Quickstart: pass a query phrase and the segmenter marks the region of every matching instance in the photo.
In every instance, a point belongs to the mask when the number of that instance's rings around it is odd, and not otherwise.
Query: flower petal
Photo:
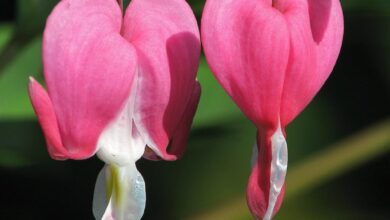
[[[284,77],[288,59],[289,49],[289,41],[286,23],[281,13],[273,8],[271,4],[264,1],[252,0],[208,0],[205,6],[202,19],[202,40],[205,53],[208,62],[214,74],[227,92],[233,99],[245,114],[256,124],[268,124],[276,129],[279,118],[280,100],[282,92]]]
[[[93,209],[94,215],[96,219],[111,220],[140,220],[144,212],[146,202],[145,183],[142,176],[138,171],[134,164],[130,164],[132,165],[119,167],[106,165],[99,174],[95,188],[94,196]]]
[[[116,118],[109,123],[105,128],[101,134],[98,141],[98,147],[97,156],[102,160],[108,164],[114,164],[118,166],[126,166],[134,163],[141,158],[144,153],[145,149],[145,144],[140,136],[135,132],[136,128],[133,122],[134,109],[134,105],[136,96],[137,83],[135,79],[132,88],[131,94],[125,104],[121,111],[117,114]]]
[[[314,39],[317,45],[317,76],[316,83],[314,86],[315,93],[319,90],[330,74],[334,66],[339,55],[342,43],[344,30],[344,22],[342,9],[339,0],[324,0],[320,1],[312,0],[308,0],[309,6],[310,20]]]
[[[201,88],[199,83],[197,82],[189,103],[188,102],[187,107],[178,127],[177,128],[174,134],[172,142],[170,147],[166,153],[177,158],[182,156],[186,148],[186,147],[190,132],[193,119],[196,112],[200,97],[201,93]]]
[[[107,166],[109,165],[105,165],[99,173],[96,182],[94,190],[93,203],[93,212],[95,219],[102,219],[103,216],[107,208],[107,206],[109,201],[110,195],[107,195],[107,181],[108,177],[107,172]]]
[[[165,159],[171,160],[177,158],[166,153],[169,142],[176,130],[191,98],[195,85],[195,80],[200,54],[200,40],[196,20],[188,4],[183,0],[172,0],[168,1],[154,0],[132,0],[125,14],[123,30],[124,37],[136,47],[139,60],[139,87],[137,95],[134,120],[137,128],[148,146],[154,150],[156,154]]]
[[[120,8],[115,0],[63,0],[56,7],[48,19],[44,35],[43,52],[44,73],[49,95],[52,101],[57,118],[62,141],[71,158],[76,159],[88,158],[95,153],[97,139],[103,129],[116,115],[122,107],[129,94],[136,67],[136,53],[132,46],[120,36],[121,22],[122,17]]]
[[[342,14],[339,1],[332,0],[314,1],[291,0],[283,2],[282,8],[284,16],[288,24],[291,45],[290,60],[286,73],[283,92],[282,104],[280,112],[282,126],[289,124],[308,104],[319,90],[328,77],[332,70],[340,50],[343,30],[342,18]]]
[[[66,150],[63,146],[59,132],[56,116],[53,107],[52,103],[47,93],[37,81],[31,77],[29,85],[29,96],[35,112],[37,116],[42,129],[45,136],[47,147],[50,155],[53,159],[60,160],[67,159],[67,154]]]
[[[272,130],[265,128],[259,129],[257,136],[257,149],[252,152],[256,154],[252,159],[252,172],[249,179],[247,190],[247,201],[251,211],[257,219],[270,220],[279,210],[283,200],[285,191],[285,177],[287,169],[287,144],[284,135],[284,133],[279,125],[276,130]]]

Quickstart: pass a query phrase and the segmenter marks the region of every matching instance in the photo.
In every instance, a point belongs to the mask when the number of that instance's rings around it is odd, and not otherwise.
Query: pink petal
[[[285,1],[281,9],[288,24],[291,45],[290,60],[286,73],[283,92],[282,104],[280,113],[282,126],[289,124],[308,104],[319,90],[328,77],[332,70],[340,50],[343,30],[343,24],[342,13],[339,1],[335,0],[330,0],[318,1],[314,0],[306,1],[291,1]]]
[[[283,182],[279,182],[282,191],[274,198],[270,206],[270,178],[278,177],[278,173],[271,172],[272,152],[271,136],[280,120],[282,129],[295,118],[311,100],[320,88],[332,70],[340,49],[343,29],[342,20],[342,13],[339,1],[335,0],[318,1],[314,0],[215,0],[208,0],[205,7],[202,22],[202,40],[207,60],[213,72],[228,93],[242,110],[259,128],[258,141],[259,155],[249,180],[247,196],[249,205],[253,214],[261,220],[267,212],[267,220],[279,210],[284,194],[284,187]],[[285,175],[284,167],[281,174]]]
[[[257,141],[258,153],[257,160],[254,165],[248,182],[247,191],[247,202],[250,209],[253,215],[258,219],[262,219],[266,213],[269,206],[269,200],[271,184],[271,172],[272,150],[272,143],[271,138],[274,133],[274,130],[266,128],[260,128],[257,133]],[[284,184],[277,198],[275,206],[272,212],[274,216],[280,208],[283,201],[284,196],[285,192],[285,184]]]
[[[56,7],[48,19],[44,35],[43,50],[44,73],[49,95],[52,101],[55,114],[57,118],[60,135],[64,146],[67,150],[70,158],[77,159],[83,159],[92,156],[96,151],[96,143],[99,135],[105,126],[112,120],[122,107],[129,94],[136,67],[136,56],[135,51],[129,43],[120,36],[122,14],[118,4],[115,0],[63,0]]]
[[[184,114],[173,136],[170,147],[169,145],[166,150],[162,152],[162,158],[168,158],[172,160],[176,160],[177,158],[182,156],[186,148],[186,146],[190,132],[193,119],[196,112],[200,97],[201,93],[201,88],[199,83],[197,82],[189,103],[188,103]],[[147,148],[144,154],[144,157],[150,160],[159,160],[161,157],[151,150]]]
[[[170,148],[167,153],[171,156],[180,157],[182,156],[185,150],[187,142],[190,132],[193,119],[196,112],[200,97],[201,92],[201,88],[199,83],[197,82],[190,100],[188,104],[187,105],[184,115],[183,115],[178,127],[177,127],[173,137],[172,144]]]
[[[146,144],[154,150],[157,154],[165,159],[175,159],[175,156],[169,156],[166,151],[170,140],[175,132],[190,100],[195,86],[195,80],[200,54],[200,40],[196,20],[190,8],[184,0],[172,0],[168,1],[154,0],[132,0],[125,14],[123,30],[124,37],[136,47],[139,60],[139,85],[135,109],[135,122],[140,134],[144,137]]]
[[[344,22],[342,9],[339,0],[322,0],[324,1],[309,0],[310,21],[312,26],[313,38],[317,45],[317,78],[314,88],[316,94],[332,71],[340,52],[343,38],[344,28]]]
[[[265,124],[276,129],[279,118],[280,101],[282,93],[285,71],[287,66],[289,51],[289,36],[287,26],[282,14],[264,1],[254,0],[207,0],[204,10],[202,21],[202,41],[208,64],[220,83],[241,109],[256,125]]]
[[[47,146],[50,156],[54,159],[58,160],[62,160],[67,158],[67,153],[62,144],[56,117],[51,101],[47,93],[37,81],[31,77],[29,85],[29,95],[34,109],[37,116],[42,129],[45,135]]]

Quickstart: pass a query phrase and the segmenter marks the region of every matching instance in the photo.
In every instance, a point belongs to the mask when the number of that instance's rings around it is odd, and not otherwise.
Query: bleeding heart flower
[[[132,0],[123,18],[120,5],[114,0],[62,0],[54,9],[47,21],[43,42],[43,55],[44,75],[48,93],[34,79],[30,79],[29,94],[45,136],[49,153],[53,159],[86,159],[96,154],[107,164],[99,176],[95,190],[94,205],[94,214],[97,219],[138,219],[142,217],[145,205],[145,185],[142,177],[136,169],[135,163],[144,153],[147,158],[174,160],[183,153],[200,94],[200,87],[196,79],[196,75],[200,53],[200,41],[196,20],[190,8],[184,0]],[[171,139],[171,148],[167,148]],[[145,151],[145,145],[150,149]]]
[[[339,0],[207,0],[202,19],[202,40],[207,60],[213,72],[220,83],[245,114],[254,122],[258,130],[257,143],[259,154],[254,165],[249,181],[247,192],[247,198],[248,204],[254,216],[260,219],[270,219],[279,209],[283,199],[285,186],[284,182],[287,168],[287,147],[285,139],[285,128],[307,105],[319,90],[333,69],[340,50],[343,33],[343,17]]]

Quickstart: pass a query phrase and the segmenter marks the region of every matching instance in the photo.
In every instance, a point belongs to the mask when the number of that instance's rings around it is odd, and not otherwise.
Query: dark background
[[[344,0],[343,4],[345,19],[345,35],[342,51],[333,73],[318,95],[303,113],[287,129],[289,148],[289,172],[287,178],[287,197],[276,219],[390,219],[390,148],[389,137],[378,145],[376,141],[379,133],[390,136],[389,112],[390,88],[389,56],[390,50],[390,2],[386,0]],[[96,158],[83,161],[52,161],[47,154],[43,137],[27,98],[27,79],[30,74],[42,81],[40,56],[41,36],[46,18],[57,1],[53,0],[0,1],[0,211],[0,219],[92,219],[92,198],[95,179],[103,164]],[[251,219],[246,207],[244,198],[247,179],[250,171],[250,157],[256,129],[241,113],[216,82],[202,57],[198,77],[204,89],[186,155],[181,160],[174,162],[153,162],[142,159],[137,164],[146,181],[148,199],[144,219],[232,219]],[[190,2],[199,20],[204,2],[192,0]],[[303,184],[314,175],[323,172],[325,176],[296,190],[299,184]],[[308,161],[324,158],[320,165],[311,167]],[[305,167],[312,172],[296,172],[298,167]],[[357,142],[347,145],[350,137],[356,138]],[[373,126],[375,131],[368,134],[364,131]],[[348,166],[341,166],[339,161],[348,161]],[[335,154],[329,153],[339,149],[345,149]],[[363,147],[358,148],[356,143],[361,143]]]

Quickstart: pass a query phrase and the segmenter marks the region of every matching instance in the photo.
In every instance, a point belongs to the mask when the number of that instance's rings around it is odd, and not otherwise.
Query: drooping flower
[[[44,75],[48,92],[31,77],[29,89],[31,101],[46,139],[48,151],[51,157],[57,160],[90,158],[95,154],[107,164],[99,175],[95,189],[94,204],[94,214],[97,219],[138,219],[142,217],[145,205],[145,187],[143,179],[137,170],[135,163],[142,155],[151,159],[175,160],[183,153],[200,94],[200,87],[196,79],[196,75],[200,53],[200,41],[196,20],[190,8],[184,0],[132,0],[123,17],[120,5],[116,0],[61,0],[49,17],[45,29],[43,43],[43,59]]]
[[[284,183],[287,167],[287,145],[285,139],[285,128],[307,105],[315,95],[328,77],[334,66],[340,50],[343,33],[343,16],[339,0],[207,0],[202,17],[202,41],[207,60],[213,72],[218,80],[247,117],[251,119],[258,129],[257,138],[258,155],[254,164],[247,189],[247,201],[253,215],[259,219],[271,219],[279,209],[283,199],[285,187]]]

